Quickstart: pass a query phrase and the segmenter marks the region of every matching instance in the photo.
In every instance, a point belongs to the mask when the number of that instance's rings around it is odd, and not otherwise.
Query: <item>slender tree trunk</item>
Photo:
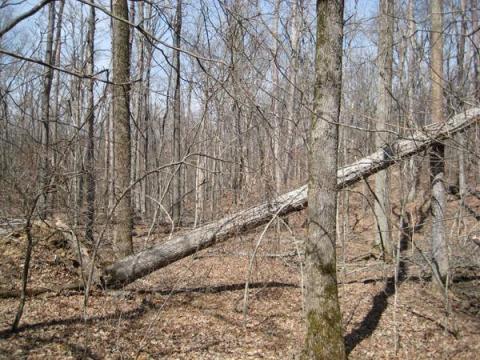
[[[145,56],[145,85],[143,89],[143,94],[145,110],[144,111],[145,132],[144,153],[144,163],[145,171],[150,171],[150,152],[151,150],[150,137],[152,125],[150,123],[151,106],[150,101],[150,92],[151,70],[152,56],[153,48],[151,43],[143,41]],[[147,201],[147,196],[151,196],[153,187],[153,179],[148,178],[145,182],[144,190],[142,192],[142,202],[147,216],[151,214],[151,210],[150,201]],[[152,18],[152,10],[153,8],[151,4],[147,4],[143,13],[147,12],[147,17],[148,19],[145,24],[146,28],[150,28],[150,22]]]
[[[205,203],[205,188],[206,178],[205,169],[207,165],[207,158],[203,156],[197,156],[197,167],[195,171],[195,202],[194,225],[195,229],[199,223],[203,222]],[[208,112],[209,100],[209,83],[207,77],[206,81],[204,111],[199,136],[201,147],[201,152],[206,153],[207,151],[207,147],[205,138],[207,137],[207,124],[209,120]]]
[[[173,108],[173,151],[174,161],[180,161],[182,156],[181,151],[181,79],[180,74],[181,68],[180,57],[180,53],[178,50],[174,50],[173,64],[175,76],[174,101]],[[173,191],[173,219],[176,224],[179,224],[181,220],[181,216],[183,200],[183,188],[182,186],[183,168],[180,164],[176,173],[174,176]],[[182,0],[177,0],[176,13],[174,29],[174,46],[178,49],[181,45],[182,17]]]
[[[305,346],[302,356],[305,359],[345,359],[346,355],[342,330],[342,318],[339,304],[336,271],[336,244],[337,188],[338,127],[341,97],[342,51],[343,27],[343,0],[317,0],[317,37],[315,65],[314,114],[311,125],[310,132],[308,198],[308,216],[309,220],[308,235],[305,245],[305,301],[307,324],[307,330]]]
[[[131,192],[128,188],[131,180],[131,141],[130,118],[130,47],[129,43],[130,31],[129,25],[113,18],[113,83],[113,102],[115,146],[115,197],[117,202],[114,241],[115,251],[118,257],[124,257],[133,253],[132,233],[133,223],[133,214],[131,200]],[[112,0],[112,12],[115,16],[128,20],[128,0]]]
[[[58,137],[58,121],[60,117],[59,113],[60,91],[61,84],[60,77],[60,72],[58,72],[52,76],[55,76],[55,83],[53,99],[53,127],[51,143],[56,144]],[[61,42],[63,16],[65,1],[61,0],[59,3],[59,7],[56,25],[55,42],[53,53],[53,62],[56,66],[60,66],[62,40]],[[57,167],[57,151],[52,151],[51,160],[52,171],[56,171]],[[53,192],[50,202],[51,209],[55,212],[56,202],[56,194]]]
[[[465,68],[464,64],[465,52],[465,42],[467,31],[466,11],[467,7],[466,0],[460,0],[461,20],[461,30],[458,38],[457,61],[458,72],[457,75],[457,86],[458,106],[455,111],[460,111],[464,109],[464,104],[466,92],[465,89]],[[465,162],[465,148],[466,142],[464,133],[459,133],[456,137],[458,145],[457,153],[458,155],[458,178],[459,192],[462,203],[467,190],[466,187]]]
[[[27,220],[25,227],[26,239],[27,241],[24,261],[22,275],[22,285],[20,299],[16,314],[11,328],[13,332],[17,331],[24,311],[24,307],[26,302],[27,292],[27,288],[29,277],[30,266],[31,260],[34,244],[34,242],[31,230],[31,213]]]
[[[42,195],[40,201],[39,207],[41,215],[44,217],[48,216],[50,212],[49,205],[48,187],[51,175],[50,158],[51,149],[50,138],[50,97],[53,75],[53,71],[50,67],[46,67],[42,93],[41,108],[43,129],[42,136],[42,143],[44,147],[42,156],[41,175]],[[47,38],[44,62],[51,65],[53,61],[53,44],[55,15],[55,3],[51,2],[48,6],[48,25]]]
[[[84,96],[83,87],[81,79],[76,78],[72,79],[73,86],[75,90],[72,96],[72,101],[74,105],[74,114],[75,126],[72,128],[78,140],[75,145],[74,161],[75,183],[75,203],[76,207],[75,212],[75,225],[78,225],[83,219],[81,218],[84,198],[84,160],[83,155],[82,132],[83,112]],[[83,59],[85,59],[85,50],[86,46],[85,35],[85,30],[84,13],[82,9],[80,14],[79,43],[72,55],[72,62],[78,71],[83,71]]]
[[[280,102],[279,100],[280,96],[280,85],[279,72],[277,63],[280,58],[279,53],[279,33],[280,11],[280,0],[276,0],[275,7],[275,13],[273,37],[274,45],[274,56],[277,58],[272,61],[273,71],[273,89],[272,93],[273,97],[273,111],[274,121],[273,148],[274,152],[273,156],[275,191],[275,196],[277,196],[280,192],[282,176],[281,178],[281,166],[282,162],[280,156],[281,131]]]
[[[473,36],[473,47],[474,57],[473,55],[474,63],[474,81],[475,99],[480,102],[480,31],[477,31]],[[472,18],[472,29],[478,29],[479,25],[478,13],[480,9],[479,8],[479,0],[471,0]]]
[[[232,1],[231,10],[227,20],[229,25],[228,30],[228,41],[230,61],[230,74],[233,97],[232,111],[234,131],[234,139],[235,147],[231,148],[233,162],[232,166],[233,168],[231,180],[231,184],[234,194],[234,202],[236,205],[242,197],[241,193],[244,183],[244,173],[245,165],[244,142],[242,121],[244,116],[242,110],[240,99],[241,95],[240,89],[240,85],[243,80],[242,68],[243,44],[243,30],[241,22],[241,9],[238,1]]]
[[[432,210],[432,250],[434,263],[439,276],[443,282],[447,275],[449,268],[447,243],[445,234],[444,223],[445,195],[444,175],[445,171],[444,154],[444,145],[439,142],[433,145],[430,154],[432,194],[431,204]],[[443,29],[443,0],[431,0],[431,17],[432,21],[431,38],[431,112],[432,122],[445,123],[443,100],[443,37],[442,33]]]
[[[87,241],[93,243],[93,230],[95,215],[95,177],[94,136],[95,138],[94,129],[95,116],[94,112],[95,108],[94,103],[94,80],[88,80],[87,87],[87,113],[86,122],[88,131],[86,155],[86,178],[87,192],[86,196],[87,202],[87,212],[85,236]],[[95,24],[96,20],[95,15],[95,8],[91,6],[88,20],[87,43],[87,73],[92,74],[94,73],[94,52]]]
[[[295,112],[295,99],[297,83],[298,59],[299,40],[298,21],[298,7],[297,0],[294,0],[292,6],[291,15],[292,19],[291,32],[291,37],[292,47],[290,59],[289,80],[288,91],[287,114],[288,118],[287,132],[288,140],[283,183],[284,185],[288,185],[288,181],[292,180],[294,173],[294,169],[293,148],[296,143],[295,124],[295,119],[300,115]]]
[[[393,27],[394,23],[393,10],[394,5],[393,0],[379,0],[379,37],[377,63],[379,73],[378,80],[378,97],[375,142],[376,148],[380,148],[388,142],[387,124],[391,116],[392,69],[393,55]],[[393,258],[393,250],[391,242],[390,206],[389,191],[389,171],[385,170],[378,173],[375,178],[375,186],[376,198],[374,209],[377,222],[377,227],[376,244],[381,247],[385,258]]]
[[[409,0],[408,3],[407,15],[408,19],[408,45],[407,49],[408,57],[407,62],[408,76],[407,108],[407,118],[408,122],[407,125],[416,129],[416,124],[414,114],[415,79],[415,48],[416,42],[415,38],[416,34],[416,23],[414,17],[415,0]],[[409,183],[409,189],[407,197],[407,202],[415,201],[414,200],[416,196],[417,185],[419,178],[419,174],[420,172],[418,168],[422,165],[413,157],[409,159],[408,165],[409,181],[405,183]]]
[[[145,90],[145,50],[144,37],[142,34],[138,34],[136,40],[137,58],[137,76],[142,80],[138,82],[137,86],[135,106],[136,120],[135,143],[132,169],[134,169],[133,177],[134,181],[144,173],[145,173],[145,160],[141,153],[144,151],[146,129],[145,118],[147,103],[146,105],[144,96]],[[150,179],[145,179],[137,185],[138,191],[134,191],[134,199],[135,207],[140,214],[145,215],[145,184]],[[138,23],[145,27],[144,20],[144,1],[137,1],[137,11]]]

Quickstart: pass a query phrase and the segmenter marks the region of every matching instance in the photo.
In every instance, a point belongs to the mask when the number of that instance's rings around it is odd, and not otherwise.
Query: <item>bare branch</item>
[[[33,8],[14,19],[9,23],[1,30],[0,31],[0,38],[1,38],[9,31],[22,21],[30,17],[36,13],[40,10],[46,5],[55,0],[43,0],[37,5],[33,7]]]

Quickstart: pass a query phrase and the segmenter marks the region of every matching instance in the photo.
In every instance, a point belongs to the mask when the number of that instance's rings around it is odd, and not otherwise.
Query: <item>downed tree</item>
[[[104,287],[117,288],[123,286],[189,255],[227,239],[235,234],[251,229],[266,223],[274,216],[283,216],[304,209],[307,205],[307,186],[305,185],[278,197],[269,202],[243,210],[206,225],[140,252],[122,259],[105,268],[102,277]],[[435,143],[450,137],[454,134],[467,128],[480,118],[480,108],[474,108],[454,116],[446,123],[433,124],[402,139],[397,140],[383,147],[372,154],[338,170],[337,174],[338,188],[341,189],[388,167],[397,162],[420,152]]]

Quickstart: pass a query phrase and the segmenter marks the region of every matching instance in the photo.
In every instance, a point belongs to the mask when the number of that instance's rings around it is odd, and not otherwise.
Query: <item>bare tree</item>
[[[393,52],[393,28],[394,22],[393,9],[394,5],[393,0],[379,0],[379,23],[378,27],[379,33],[377,63],[379,73],[378,80],[378,98],[376,114],[377,116],[376,123],[375,144],[377,148],[380,148],[388,142],[388,133],[387,125],[390,119],[391,113],[392,74]],[[376,244],[381,247],[385,257],[389,258],[393,256],[393,251],[391,243],[391,226],[389,218],[390,213],[389,184],[389,172],[386,170],[378,173],[375,178],[375,185],[376,199],[374,208],[378,231],[376,237]]]
[[[182,156],[181,151],[181,75],[180,50],[174,50],[173,62],[174,78],[175,83],[174,86],[173,111],[173,139],[172,143],[173,147],[173,157],[174,161],[180,161]],[[181,215],[183,199],[183,185],[182,179],[183,175],[182,166],[178,165],[174,176],[173,191],[173,197],[172,210],[174,222],[178,224],[181,220]],[[174,45],[176,49],[179,49],[181,45],[182,19],[182,0],[177,0],[174,30]]]
[[[473,42],[474,60],[474,79],[475,99],[480,102],[480,34],[478,14],[479,10],[479,0],[471,0],[472,20],[472,27],[475,32],[473,35],[473,39],[472,44]]]
[[[307,330],[303,359],[346,359],[342,327],[342,319],[339,305],[336,272],[336,231],[337,209],[337,186],[338,126],[340,111],[342,66],[343,16],[344,0],[317,0],[317,37],[315,65],[314,114],[310,129],[308,197],[308,217],[309,221],[308,234],[305,245],[305,299]]]
[[[435,266],[441,281],[444,282],[449,270],[448,255],[448,250],[444,226],[445,196],[445,183],[444,185],[445,168],[444,155],[445,149],[443,144],[439,142],[432,146],[430,156],[432,197],[431,201],[432,213],[432,251]],[[443,89],[444,85],[443,74],[443,0],[431,0],[431,17],[432,21],[431,30],[431,62],[430,66],[431,78],[431,114],[432,122],[436,122],[441,123],[445,122],[444,109],[443,100],[444,102]]]
[[[51,168],[50,163],[51,146],[50,141],[51,132],[50,127],[50,95],[52,86],[53,74],[52,68],[46,67],[45,72],[41,103],[42,113],[42,122],[43,126],[42,139],[42,143],[44,146],[44,150],[41,168],[41,177],[40,181],[42,188],[42,195],[40,199],[39,209],[42,216],[45,217],[49,215],[49,202],[48,200],[50,172]],[[47,40],[45,52],[45,64],[52,64],[53,60],[53,46],[55,15],[55,3],[51,2],[48,6],[48,23]]]
[[[116,202],[117,200],[114,241],[115,250],[118,257],[124,257],[133,253],[132,233],[133,221],[133,213],[131,201],[130,179],[131,169],[131,142],[130,119],[130,47],[129,43],[130,33],[129,25],[114,17],[113,22],[113,44],[112,48],[113,56],[113,101],[115,148],[115,166]],[[112,0],[112,14],[118,18],[128,20],[129,16],[127,0]]]
[[[466,95],[465,80],[465,49],[467,30],[466,11],[467,7],[466,0],[460,0],[460,14],[461,18],[460,25],[460,32],[457,43],[457,79],[456,86],[458,90],[456,94],[457,100],[457,105],[456,110],[460,111],[464,109],[464,103]],[[459,192],[463,202],[467,190],[466,187],[467,184],[465,170],[465,156],[464,152],[466,143],[465,134],[461,133],[456,136],[459,147],[457,152],[458,160],[458,178]]]
[[[94,90],[94,80],[88,80],[87,89],[87,112],[86,121],[88,129],[86,157],[86,178],[87,192],[86,196],[87,200],[87,214],[85,236],[88,242],[93,242],[93,230],[95,215],[95,166],[94,125],[95,121]],[[94,57],[95,23],[96,21],[95,8],[91,5],[88,21],[87,44],[87,57],[86,61],[87,65],[87,72],[93,74],[94,72]]]
[[[294,164],[292,164],[293,160],[293,150],[292,148],[295,143],[297,138],[294,133],[296,119],[298,115],[295,112],[296,108],[295,104],[296,96],[298,65],[299,41],[299,7],[298,0],[293,0],[291,7],[291,47],[289,74],[288,96],[287,109],[288,120],[287,131],[288,138],[287,145],[287,152],[283,184],[287,184],[291,175]]]
[[[408,0],[407,9],[407,35],[408,39],[407,54],[407,69],[408,73],[407,80],[408,81],[407,88],[407,125],[404,131],[406,131],[408,127],[416,127],[416,123],[414,113],[414,106],[416,74],[416,56],[415,52],[416,42],[416,33],[415,10],[414,12],[415,4],[415,0]],[[413,157],[408,161],[409,172],[409,176],[408,180],[409,188],[407,197],[407,201],[410,202],[415,199],[417,192],[417,187],[419,179],[419,169],[420,163]]]

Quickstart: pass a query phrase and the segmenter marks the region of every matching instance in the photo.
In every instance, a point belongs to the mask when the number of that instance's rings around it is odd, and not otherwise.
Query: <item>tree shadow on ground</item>
[[[117,319],[120,317],[124,320],[133,320],[140,317],[150,310],[161,306],[145,299],[139,306],[131,310],[122,312],[117,311],[113,313],[100,316],[96,316],[85,319],[84,317],[78,316],[67,318],[60,318],[28,324],[24,324],[19,327],[16,332],[12,332],[10,327],[0,331],[0,339],[6,339],[11,337],[16,334],[32,330],[44,329],[50,327],[66,325],[69,326],[79,324],[90,324]],[[236,291],[245,289],[245,283],[232,284],[213,286],[206,286],[191,288],[169,289],[159,289],[130,291],[125,291],[125,293],[149,294],[172,295],[186,293],[218,293],[228,291]],[[256,282],[249,284],[249,288],[294,288],[299,286],[295,284],[277,282]]]
[[[32,336],[28,338],[28,342],[20,347],[19,352],[19,356],[27,358],[31,351],[35,351],[41,345],[59,344],[76,359],[80,359],[99,360],[103,358],[103,357],[99,355],[89,348],[76,343],[69,342],[65,339],[60,336],[56,335],[46,337],[36,336]]]
[[[379,323],[383,313],[384,313],[388,306],[388,298],[395,293],[395,277],[393,275],[386,280],[385,286],[373,299],[372,306],[370,310],[359,325],[348,334],[345,337],[346,354],[350,354],[354,348],[364,340],[372,335]],[[400,241],[400,252],[407,250],[412,231],[408,225],[408,221],[404,219],[401,225],[403,229]],[[405,261],[400,260],[398,266],[398,272],[397,285],[405,281],[407,274],[407,265]]]

